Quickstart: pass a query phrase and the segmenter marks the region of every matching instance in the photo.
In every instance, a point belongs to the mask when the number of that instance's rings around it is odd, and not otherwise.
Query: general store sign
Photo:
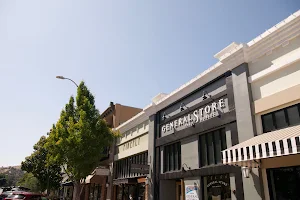
[[[201,109],[197,109],[190,113],[182,117],[163,125],[161,129],[162,133],[165,133],[181,127],[188,127],[193,126],[193,125],[210,119],[215,117],[219,115],[218,109],[222,109],[226,108],[225,99],[221,98],[219,100],[200,108]]]

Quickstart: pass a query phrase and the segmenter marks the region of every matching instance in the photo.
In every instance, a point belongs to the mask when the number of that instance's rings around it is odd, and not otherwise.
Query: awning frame
[[[300,125],[290,127],[259,135],[252,138],[227,149],[222,152],[222,160],[223,164],[237,166],[258,168],[261,167],[261,159],[271,158],[276,157],[289,155],[300,154]]]

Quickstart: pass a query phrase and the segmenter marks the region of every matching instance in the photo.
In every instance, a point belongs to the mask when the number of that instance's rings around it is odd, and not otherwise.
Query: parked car
[[[21,199],[26,200],[40,200],[42,199],[42,195],[40,194],[29,192],[19,191],[15,191],[17,192],[14,192],[10,195],[5,198],[4,200],[17,200]]]
[[[13,191],[7,191],[3,192],[0,196],[0,200],[3,200],[7,197],[13,194]]]

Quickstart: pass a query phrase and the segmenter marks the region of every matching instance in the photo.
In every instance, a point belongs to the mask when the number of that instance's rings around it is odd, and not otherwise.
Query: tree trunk
[[[82,185],[81,186],[80,182],[75,181],[74,184],[73,196],[73,200],[84,200],[84,191],[83,193],[84,188],[84,184]]]

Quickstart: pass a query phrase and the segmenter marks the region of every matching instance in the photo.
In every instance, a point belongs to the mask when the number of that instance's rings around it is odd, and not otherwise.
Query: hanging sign
[[[185,190],[185,199],[188,200],[199,200],[199,194],[198,196],[199,191],[198,193],[199,190],[197,186],[193,185],[186,185]]]

